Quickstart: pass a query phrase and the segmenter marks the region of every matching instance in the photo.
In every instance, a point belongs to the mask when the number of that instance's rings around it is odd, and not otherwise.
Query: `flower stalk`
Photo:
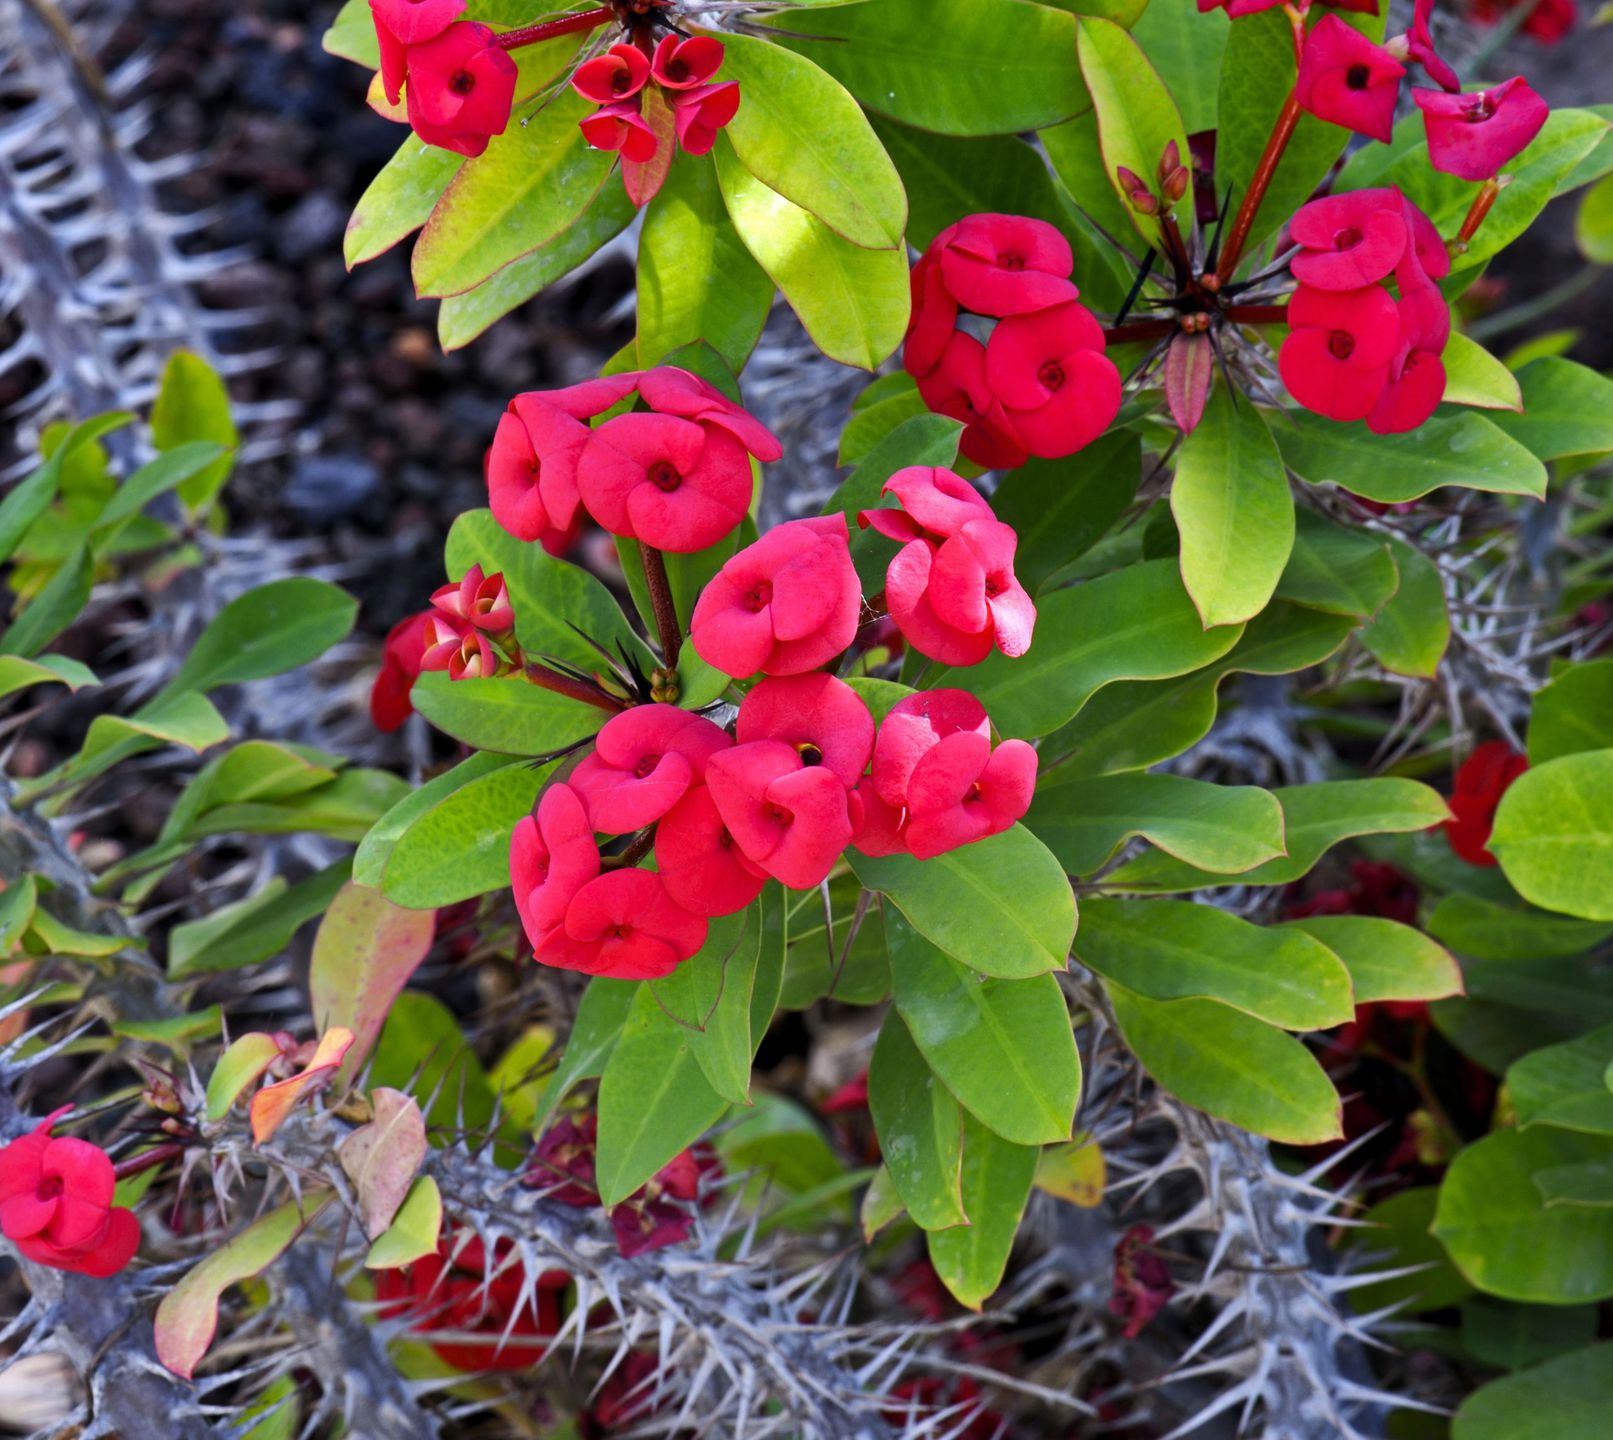
[[[602,6],[530,25],[498,34],[494,40],[499,48],[508,51],[526,47],[567,34],[595,29],[612,20],[614,12],[610,6]]]

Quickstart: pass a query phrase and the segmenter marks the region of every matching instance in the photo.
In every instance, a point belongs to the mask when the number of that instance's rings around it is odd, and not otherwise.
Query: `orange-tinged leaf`
[[[219,1059],[208,1082],[206,1093],[206,1117],[211,1123],[221,1120],[244,1092],[262,1076],[282,1052],[280,1042],[266,1032],[250,1032],[235,1039]]]
[[[375,1118],[354,1132],[338,1147],[338,1158],[355,1187],[366,1234],[374,1241],[390,1226],[409,1191],[427,1149],[425,1123],[417,1101],[400,1091],[380,1086],[371,1095]]]
[[[301,1074],[265,1087],[252,1098],[249,1112],[254,1141],[259,1146],[273,1136],[298,1101],[314,1087],[329,1082],[354,1042],[353,1032],[342,1026],[334,1026],[321,1037],[314,1056]]]

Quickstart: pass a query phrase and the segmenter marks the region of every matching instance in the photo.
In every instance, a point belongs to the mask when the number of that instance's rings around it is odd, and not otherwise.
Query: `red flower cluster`
[[[66,1106],[53,1113],[30,1133],[0,1148],[0,1230],[24,1258],[52,1268],[106,1279],[126,1266],[140,1245],[140,1228],[133,1211],[113,1204],[116,1179],[112,1162],[101,1148],[75,1137],[52,1138],[51,1127],[73,1107]]]
[[[741,102],[738,82],[711,82],[724,60],[723,42],[705,35],[686,39],[668,34],[650,56],[633,44],[618,44],[578,68],[571,82],[577,93],[601,107],[578,124],[591,147],[620,153],[629,196],[640,206],[652,198],[668,165],[673,138],[689,155],[705,155],[713,148],[718,131],[733,119]]]
[[[1492,868],[1498,863],[1487,847],[1500,801],[1511,784],[1529,768],[1527,757],[1501,741],[1488,741],[1478,745],[1456,772],[1449,806],[1453,818],[1444,823],[1444,830],[1452,850],[1469,865]]]
[[[1303,248],[1291,264],[1299,285],[1287,308],[1291,332],[1280,347],[1279,368],[1285,385],[1300,405],[1339,421],[1366,420],[1374,434],[1411,430],[1427,420],[1444,395],[1445,371],[1440,357],[1451,330],[1448,305],[1434,282],[1449,272],[1450,258],[1433,224],[1396,188],[1344,192],[1302,206],[1290,224],[1290,237]],[[1399,291],[1398,301],[1380,282],[1392,276]]]
[[[1011,658],[1025,654],[1031,644],[1036,616],[1035,605],[1014,574],[1017,532],[996,518],[989,504],[963,478],[944,468],[910,467],[892,474],[881,493],[895,496],[902,508],[861,511],[858,523],[903,544],[886,571],[886,598],[890,616],[911,648],[946,665],[979,664],[995,647]]]
[[[596,379],[558,390],[529,392],[516,396],[501,420],[485,464],[492,514],[518,540],[545,540],[574,525],[583,505],[606,531],[668,551],[686,553],[710,547],[744,518],[753,494],[751,459],[768,462],[783,454],[771,432],[706,381],[680,368],[665,366]],[[619,414],[590,429],[589,422],[636,394],[642,408]]]
[[[510,120],[518,67],[487,26],[456,19],[466,9],[466,0],[369,0],[380,48],[382,84],[389,102],[396,107],[406,92],[408,123],[423,142],[472,157],[482,155],[492,137],[503,133]]]
[[[930,410],[966,422],[960,448],[971,461],[990,468],[1014,468],[1033,455],[1053,459],[1073,453],[1101,435],[1119,411],[1121,385],[1118,370],[1106,356],[1103,329],[1086,308],[1077,303],[1078,290],[1070,280],[1074,259],[1068,242],[1051,224],[1031,218],[996,214],[967,216],[939,234],[912,271],[912,313],[903,360]],[[999,321],[985,344],[957,325],[960,311]]]
[[[502,573],[484,577],[481,565],[472,566],[461,581],[440,586],[431,596],[432,610],[425,613],[423,628],[424,651],[420,659],[421,670],[448,672],[452,680],[490,677],[498,674],[505,664],[491,642],[509,637],[514,625],[514,612]]]
[[[702,1178],[718,1170],[717,1158],[708,1146],[702,1145],[683,1150],[633,1195],[610,1210],[610,1218],[620,1253],[626,1258],[683,1241],[693,1226],[692,1206],[699,1201]],[[578,1119],[564,1117],[542,1134],[525,1174],[524,1184],[543,1191],[547,1198],[580,1209],[601,1204],[595,1181],[598,1118],[590,1111]]]
[[[535,1291],[523,1306],[526,1278],[521,1260],[509,1239],[497,1241],[490,1266],[485,1243],[468,1230],[446,1229],[439,1241],[436,1253],[404,1267],[378,1272],[376,1287],[382,1317],[413,1319],[413,1329],[429,1337],[434,1331],[485,1334],[486,1344],[466,1340],[430,1341],[433,1351],[447,1364],[463,1371],[520,1370],[543,1358],[547,1347],[538,1343],[557,1334],[562,1320],[562,1296],[572,1282],[566,1271],[544,1271],[536,1278]]]

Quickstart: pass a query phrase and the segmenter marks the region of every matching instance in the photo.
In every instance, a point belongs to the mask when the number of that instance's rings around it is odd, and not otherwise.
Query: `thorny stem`
[[[1295,92],[1290,92],[1279,115],[1239,207],[1232,229],[1213,275],[1218,285],[1232,278],[1260,206],[1301,114]]]
[[[551,691],[613,713],[627,708],[627,703],[583,682],[561,674],[535,661],[528,661],[523,664],[522,673],[528,682]]]
[[[640,550],[644,573],[653,608],[664,665],[669,669],[676,670],[682,643],[682,637],[663,556],[655,547],[641,543]]]
[[[595,29],[611,20],[615,13],[610,6],[601,6],[594,9],[562,16],[498,34],[494,39],[498,47],[507,51],[525,47],[566,34]]]
[[[185,1152],[185,1146],[177,1142],[166,1142],[118,1163],[114,1168],[114,1177],[121,1181],[179,1158]]]

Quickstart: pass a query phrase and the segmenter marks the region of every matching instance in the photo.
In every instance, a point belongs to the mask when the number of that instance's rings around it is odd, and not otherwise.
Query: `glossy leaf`
[[[1538,766],[1550,760],[1587,751],[1613,748],[1613,660],[1598,660],[1572,665],[1558,673],[1533,697],[1526,745],[1530,764]]]
[[[382,875],[400,837],[418,820],[445,798],[475,779],[505,767],[522,763],[505,756],[477,751],[449,769],[413,789],[379,819],[360,843],[353,859],[353,878],[357,883],[382,889]]]
[[[202,356],[180,349],[168,357],[151,414],[152,441],[158,450],[175,454],[195,443],[212,443],[231,453],[239,444],[239,434],[232,417],[228,391],[218,371]],[[99,518],[101,526],[137,512],[152,495],[177,485],[182,502],[194,512],[212,500],[227,481],[235,463],[233,453],[218,455],[214,459],[191,467],[198,452],[182,463],[185,474],[156,479],[149,464],[130,478]],[[135,484],[145,474],[144,486]],[[152,491],[142,498],[142,488]]]
[[[411,133],[366,189],[347,224],[342,249],[349,269],[374,259],[425,224],[442,195],[467,160],[460,153],[424,143]]]
[[[1613,1026],[1605,1026],[1571,1041],[1537,1050],[1514,1063],[1507,1072],[1507,1087],[1521,1127],[1541,1124],[1591,1134],[1613,1136],[1613,1094],[1606,1077],[1613,1060]]]
[[[542,1130],[559,1105],[576,1085],[587,1079],[598,1078],[623,1029],[641,985],[635,982],[596,977],[590,980],[580,1000],[559,1065],[546,1087],[529,1127],[536,1133]]]
[[[711,1088],[731,1104],[750,1105],[751,1062],[754,1052],[751,1024],[752,1001],[757,977],[762,924],[759,904],[754,903],[735,914],[711,919],[707,940],[699,952],[650,986],[662,1007],[684,1030],[684,1037]]]
[[[1374,1205],[1363,1215],[1364,1227],[1353,1232],[1352,1248],[1360,1252],[1362,1264],[1389,1275],[1352,1291],[1352,1304],[1358,1313],[1371,1313],[1387,1306],[1397,1306],[1411,1314],[1453,1307],[1473,1294],[1473,1286],[1456,1270],[1442,1244],[1429,1233],[1439,1193],[1433,1185],[1405,1189]],[[1403,1269],[1412,1273],[1394,1274]]]
[[[961,1182],[963,1112],[957,1100],[932,1071],[913,1040],[898,1010],[888,1011],[871,1060],[868,1079],[870,1107],[887,1174],[906,1209],[923,1230],[937,1230],[970,1222],[962,1207]]]
[[[1613,935],[1613,924],[1597,924],[1520,906],[1506,905],[1456,891],[1441,898],[1425,925],[1430,934],[1466,957],[1498,961],[1568,958],[1597,947]]]
[[[1522,368],[1517,377],[1522,393],[1521,413],[1496,415],[1495,424],[1542,460],[1556,460],[1567,456],[1603,455],[1613,451],[1613,381],[1590,368],[1560,357],[1536,359]]]
[[[1321,915],[1290,922],[1281,928],[1299,930],[1320,941],[1348,967],[1356,1005],[1388,1001],[1430,1000],[1463,994],[1462,971],[1447,951],[1412,926],[1380,917],[1351,915]]]
[[[348,862],[341,861],[288,886],[280,876],[272,877],[262,890],[247,899],[221,907],[201,919],[177,925],[169,932],[167,973],[171,979],[212,972],[237,969],[256,964],[283,951],[300,927],[324,911],[351,873]]]
[[[563,749],[597,731],[608,717],[608,712],[529,683],[518,676],[451,681],[445,672],[426,672],[415,684],[410,695],[416,710],[439,729],[470,747],[509,755],[544,756]]]
[[[1451,626],[1443,580],[1436,564],[1419,550],[1397,537],[1386,542],[1398,576],[1397,587],[1361,633],[1361,643],[1386,669],[1396,674],[1432,680],[1450,642]]]
[[[1528,1369],[1494,1380],[1469,1395],[1458,1408],[1452,1423],[1452,1440],[1603,1440],[1613,1399],[1613,1344],[1597,1344],[1565,1354]]]
[[[0,652],[30,658],[43,649],[79,618],[89,600],[93,582],[93,555],[86,545],[78,544],[51,577],[29,601],[21,613],[0,635]]]
[[[235,684],[283,673],[315,659],[350,633],[357,613],[357,602],[335,586],[310,577],[292,577],[262,585],[229,602],[211,621],[172,680],[161,693],[165,696],[188,690],[206,691],[224,684]]]
[[[943,1283],[955,1298],[968,1309],[979,1310],[1002,1281],[1017,1230],[1035,1178],[1038,1148],[1006,1141],[966,1114],[961,1186],[964,1208],[973,1218],[969,1225],[930,1232],[927,1237],[930,1259]]]
[[[1613,748],[1565,755],[1530,768],[1507,789],[1498,808],[1489,846],[1510,882],[1524,899],[1541,907],[1590,920],[1613,920]]]
[[[0,501],[0,559],[10,558],[17,545],[45,512],[57,495],[66,464],[81,447],[94,444],[100,437],[127,425],[134,418],[126,412],[117,412],[81,422],[63,434],[42,464],[10,490]]]
[[[1447,404],[1462,404],[1488,409],[1519,411],[1524,407],[1518,378],[1503,362],[1459,330],[1453,330],[1441,357],[1446,373],[1446,387],[1443,400]]]
[[[72,691],[101,684],[94,673],[80,662],[64,656],[46,655],[33,660],[12,655],[0,655],[0,698],[4,698],[37,684],[64,684]]]
[[[1299,514],[1292,554],[1275,590],[1283,600],[1334,613],[1367,618],[1376,614],[1395,592],[1400,578],[1387,544],[1379,536],[1333,523],[1306,509]]]
[[[280,1043],[271,1035],[261,1032],[250,1032],[237,1037],[219,1058],[208,1081],[205,1097],[205,1115],[210,1124],[219,1122],[248,1088],[257,1082],[281,1053]]]

